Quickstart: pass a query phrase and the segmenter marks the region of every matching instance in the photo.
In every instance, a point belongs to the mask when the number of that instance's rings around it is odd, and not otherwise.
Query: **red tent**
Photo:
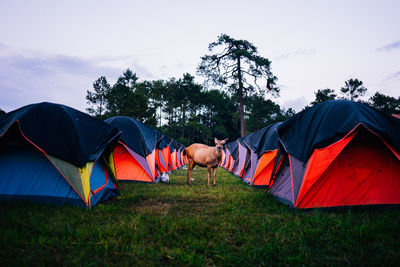
[[[281,125],[278,129],[280,145],[272,177],[273,183],[270,188],[269,192],[280,200],[296,208],[307,208],[387,204],[400,204],[400,121],[391,116],[382,113],[363,104],[342,100],[340,101],[328,101],[301,112]]]

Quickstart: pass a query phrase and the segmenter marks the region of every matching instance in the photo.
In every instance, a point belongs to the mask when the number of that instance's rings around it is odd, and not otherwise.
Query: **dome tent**
[[[275,161],[278,148],[278,138],[277,129],[282,122],[278,122],[269,125],[263,128],[244,137],[243,141],[249,149],[248,148],[249,154],[250,162],[245,173],[244,178],[250,185],[258,187],[268,187],[270,184],[270,180]]]
[[[42,103],[28,105],[4,115],[0,120],[0,198],[16,198],[59,203],[68,203],[86,207],[92,207],[118,194],[119,190],[115,179],[109,169],[106,158],[115,145],[120,133],[118,129],[77,110],[63,105],[44,102]]]
[[[273,182],[269,191],[273,196],[295,208],[309,208],[366,205],[400,204],[400,132],[400,121],[391,116],[382,113],[364,104],[343,100],[334,100],[320,103],[297,114],[278,127],[279,147],[272,177]]]
[[[162,138],[162,134],[156,130],[144,124],[133,118],[125,116],[115,116],[104,121],[118,128],[122,133],[120,140],[114,150],[112,154],[113,169],[119,181],[130,181],[151,182],[155,182],[156,177],[158,176],[156,166],[156,143]]]

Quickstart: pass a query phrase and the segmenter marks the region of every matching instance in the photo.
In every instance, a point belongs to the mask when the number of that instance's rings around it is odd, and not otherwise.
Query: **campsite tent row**
[[[116,175],[118,181],[126,181],[157,182],[157,178],[163,173],[169,173],[181,167],[186,164],[186,158],[182,154],[185,147],[181,144],[164,135],[160,132],[130,117],[122,116],[118,116],[104,120],[109,124],[116,127],[122,131],[122,135],[117,145],[110,156],[114,162],[113,169]]]
[[[117,127],[94,118],[67,106],[43,102],[29,105],[3,115],[0,119],[0,198],[34,199],[39,201],[72,204],[87,207],[92,207],[119,194],[119,187],[116,178],[149,182],[155,182],[158,175],[162,172],[170,172],[184,164],[184,158],[180,157],[183,146],[157,132],[153,129],[135,121],[135,125],[143,131],[139,133],[128,129],[121,130]],[[149,133],[154,133],[155,139],[147,139]],[[138,163],[142,168],[138,168]]]
[[[227,144],[220,165],[250,185],[266,187],[271,194],[279,200],[295,208],[304,208],[391,204],[400,204],[400,120],[392,116],[384,114],[364,104],[341,100],[335,100],[322,103],[301,112],[284,122],[274,124]]]
[[[226,145],[224,151],[220,164],[220,166],[226,169],[236,176],[240,178],[247,184],[258,187],[268,187],[271,174],[278,148],[278,138],[276,128],[282,123],[274,123],[255,132],[231,142]]]

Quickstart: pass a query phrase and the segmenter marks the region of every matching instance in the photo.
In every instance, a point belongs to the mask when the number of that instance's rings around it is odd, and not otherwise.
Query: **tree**
[[[216,42],[209,44],[209,51],[215,53],[201,57],[202,61],[197,70],[199,75],[206,77],[208,81],[216,85],[227,86],[227,89],[232,91],[238,96],[239,102],[239,108],[241,136],[245,136],[244,102],[245,96],[249,96],[257,92],[262,95],[267,91],[278,94],[280,89],[276,86],[277,77],[272,74],[270,69],[271,61],[258,55],[257,48],[252,44],[246,40],[236,40],[225,34],[221,34]]]
[[[202,89],[203,89],[201,85],[195,83],[194,78],[195,77],[187,73],[183,75],[183,78],[177,81],[177,89],[174,96],[177,101],[177,108],[179,107],[180,116],[179,121],[180,119],[181,131],[181,137],[185,136],[184,135],[184,126],[186,125],[187,119],[190,114],[195,114],[198,109],[200,105],[200,101],[202,97]]]
[[[119,77],[117,81],[112,87],[109,91],[106,96],[107,102],[107,107],[110,116],[122,115],[123,116],[131,116],[132,110],[132,106],[129,101],[134,100],[131,96],[134,90],[138,78],[129,68],[123,72],[123,75]]]
[[[95,91],[91,91],[87,90],[87,97],[86,95],[87,102],[90,106],[91,107],[87,108],[86,109],[90,115],[91,114],[97,117],[102,117],[106,111],[107,100],[107,96],[109,93],[111,89],[111,87],[107,80],[104,76],[101,76],[100,78],[96,80],[93,84],[93,90]]]
[[[350,79],[347,81],[345,81],[345,86],[340,89],[342,93],[345,97],[346,98],[352,101],[356,100],[357,99],[365,94],[367,90],[368,89],[363,86],[363,82],[357,79]]]
[[[143,81],[142,86],[146,87],[149,93],[149,104],[150,108],[154,110],[154,115],[155,115],[158,128],[162,127],[161,126],[162,120],[162,108],[164,105],[164,101],[163,97],[166,90],[165,80],[157,80],[153,81]]]
[[[375,108],[383,112],[390,114],[399,114],[400,112],[400,97],[396,98],[382,94],[378,92],[376,92],[370,99],[370,104]]]
[[[272,123],[284,121],[295,114],[294,110],[290,108],[287,111],[281,108],[279,105],[268,99],[266,100],[261,97],[257,96],[250,99],[249,98],[248,131],[253,132],[258,130]]]
[[[233,115],[237,109],[237,108],[231,98],[225,93],[218,90],[209,90],[203,92],[202,101],[203,110],[200,118],[203,125],[210,129],[210,135],[207,139],[207,143],[212,143],[213,138],[223,139],[228,137],[233,140],[239,137],[237,133],[237,125],[232,118]]]
[[[311,105],[315,105],[319,103],[321,103],[328,100],[334,100],[336,97],[337,96],[332,89],[327,88],[325,89],[318,89],[317,92],[314,92],[315,96],[315,99],[312,103],[311,101]]]

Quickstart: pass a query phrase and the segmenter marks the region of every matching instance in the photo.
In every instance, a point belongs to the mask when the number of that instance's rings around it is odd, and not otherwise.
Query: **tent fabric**
[[[328,207],[337,206],[362,205],[387,204],[400,204],[400,161],[377,136],[370,134],[358,134],[352,137],[349,143],[317,179],[314,179],[313,183],[307,185],[303,185],[296,201],[296,206],[300,208],[306,208],[320,206]],[[318,161],[309,166],[313,169],[319,169],[313,165],[318,165]],[[307,173],[305,178],[311,175],[311,173]]]
[[[78,137],[74,139],[65,139],[65,136],[60,136],[61,141],[55,141],[56,136],[51,136],[47,139],[50,144],[44,142],[43,137],[35,138],[31,131],[27,131],[22,126],[30,113],[30,109],[22,108],[18,110],[26,110],[25,116],[15,117],[18,112],[11,112],[11,116],[5,116],[7,122],[1,121],[3,125],[8,125],[0,137],[0,198],[18,198],[57,203],[67,203],[87,207],[92,207],[106,200],[119,194],[119,187],[105,160],[115,144],[115,139],[119,137],[119,130],[93,118],[96,122],[91,122],[89,117],[69,117],[61,116],[53,123],[48,118],[48,112],[55,110],[53,115],[60,111],[58,104],[37,104],[42,107],[35,109],[35,122],[45,129],[51,129],[50,124],[60,127],[56,132],[76,131],[68,135]],[[80,165],[73,164],[78,157],[72,155],[66,159],[59,158],[55,153],[46,151],[45,148],[54,148],[54,144],[73,147],[77,145],[76,140],[84,141],[86,137],[79,137],[80,131],[71,127],[70,120],[82,120],[84,118],[93,126],[92,131],[96,133],[96,125],[100,125],[99,132],[93,136],[100,140],[96,148],[91,150],[76,148],[77,153],[88,150],[90,155],[96,155],[95,159],[89,160],[93,157],[86,157],[88,161]],[[80,113],[62,105],[61,109],[70,110],[69,114]],[[61,146],[59,150],[68,151]],[[104,136],[97,136],[103,131]],[[38,144],[31,140],[39,140]],[[18,119],[15,122],[10,118]],[[36,128],[30,125],[30,129]],[[44,136],[50,132],[44,132]],[[86,149],[93,147],[89,145]],[[113,135],[108,133],[118,133]]]
[[[304,162],[308,160],[314,150],[320,148],[325,147],[341,139],[359,124],[363,124],[367,128],[384,138],[389,145],[397,151],[400,151],[400,121],[392,116],[383,113],[373,108],[361,103],[344,100],[330,100],[316,105],[301,112],[296,114],[278,127],[278,134],[281,142],[289,154],[293,155],[300,160]]]
[[[269,191],[273,196],[295,208],[306,208],[386,204],[400,204],[400,168],[399,137],[400,125],[392,116],[388,116],[363,104],[340,100],[341,101],[330,101],[296,114],[289,122],[285,122],[278,128],[279,146],[272,173]]]
[[[265,151],[272,151],[278,149],[278,134],[277,129],[283,122],[278,122],[269,125],[257,131],[245,136],[243,139],[243,141],[250,149],[256,153],[259,159]]]
[[[225,145],[226,149],[230,152],[229,153],[233,160],[236,160],[238,157],[238,149],[237,142],[236,140],[231,142],[230,142]]]
[[[252,176],[252,178],[251,185],[261,187],[266,187],[270,185],[270,181],[277,153],[277,149],[275,150],[264,153],[258,161],[258,163],[256,167],[255,172]]]
[[[115,171],[116,178],[120,181],[130,181],[151,182],[155,182],[158,175],[157,168],[157,143],[164,137],[161,133],[154,129],[144,124],[133,118],[125,116],[117,116],[105,120],[105,122],[118,128],[122,133],[119,144],[113,151],[113,164]]]
[[[120,132],[117,128],[111,127],[107,124],[84,113],[64,105],[43,102],[41,103],[28,105],[4,115],[0,120],[0,137],[4,135],[13,124],[17,124],[22,134],[33,143],[47,153],[77,166],[82,166],[87,162],[97,160],[108,144],[118,141]]]
[[[271,176],[278,147],[278,136],[277,129],[283,122],[278,122],[269,125],[263,128],[244,137],[243,138],[243,143],[245,143],[249,149],[251,160],[251,173],[246,175],[248,176],[247,180],[249,183],[251,185],[259,187],[267,187],[269,184]]]
[[[224,160],[221,164],[221,165],[224,169],[228,169],[231,159],[232,158],[229,151],[225,145],[224,147],[224,153],[225,155]]]
[[[171,172],[179,167],[183,166],[183,159],[178,153],[185,147],[158,131],[144,124],[133,118],[124,116],[115,116],[104,121],[118,128],[122,133],[119,144],[123,147],[116,148],[113,153],[114,168],[116,171],[117,180],[124,181],[157,182],[157,178],[163,173]]]
[[[151,173],[151,170],[146,159],[142,157],[121,143],[117,145],[113,151],[114,166],[117,180],[122,181],[131,181],[154,182],[154,179]]]
[[[247,152],[247,150],[243,143],[239,141],[239,139],[238,138],[237,143],[238,155],[236,161],[235,166],[233,169],[233,174],[239,177],[243,174],[244,167],[245,167]]]
[[[143,157],[145,157],[153,152],[156,147],[157,142],[161,140],[163,136],[160,132],[144,124],[133,118],[125,116],[117,116],[105,120],[105,122],[114,126],[118,128],[122,133],[120,140],[125,144],[131,149]]]
[[[219,165],[231,172],[236,176],[241,178],[243,182],[253,186],[262,187],[268,187],[272,173],[279,142],[277,129],[282,123],[278,122],[267,126],[255,132],[251,133],[232,142],[228,143],[225,147],[225,156]]]
[[[71,204],[79,204],[83,201],[78,194],[62,176],[46,157],[40,152],[33,148],[23,149],[19,147],[7,148],[3,147],[0,156],[0,168],[1,172],[0,187],[0,196],[3,198],[43,198],[60,199]]]

